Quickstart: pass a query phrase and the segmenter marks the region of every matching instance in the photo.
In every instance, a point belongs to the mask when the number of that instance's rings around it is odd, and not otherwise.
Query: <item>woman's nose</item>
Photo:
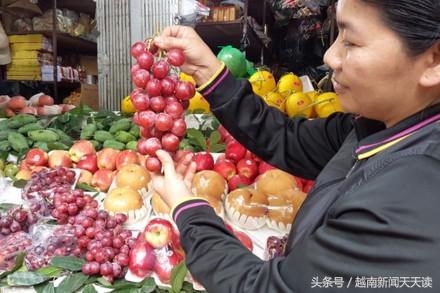
[[[339,37],[331,46],[326,52],[324,56],[324,63],[328,65],[333,71],[337,71],[341,69],[342,60],[341,58],[339,41]]]

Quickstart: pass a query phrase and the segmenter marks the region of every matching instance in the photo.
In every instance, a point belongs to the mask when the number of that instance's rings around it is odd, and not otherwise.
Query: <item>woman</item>
[[[265,262],[252,255],[231,235],[206,201],[192,197],[189,185],[195,169],[188,156],[175,170],[170,157],[162,151],[157,152],[164,165],[165,177],[155,175],[153,185],[170,206],[174,206],[173,216],[179,228],[188,266],[192,274],[211,292],[313,292],[318,288],[328,287],[324,292],[336,291],[339,286],[350,289],[371,286],[378,288],[399,288],[398,292],[426,292],[422,287],[440,289],[440,233],[437,226],[440,221],[440,123],[440,1],[434,0],[340,0],[337,9],[339,36],[325,56],[325,61],[334,71],[333,85],[345,110],[351,114],[335,114],[328,118],[309,121],[299,118],[289,120],[276,110],[268,107],[253,93],[248,81],[234,79],[192,29],[184,27],[168,27],[155,42],[162,49],[178,47],[184,50],[187,57],[183,70],[193,75],[211,106],[212,111],[235,138],[264,160],[284,170],[305,178],[316,180],[292,227],[285,257]],[[366,283],[368,277],[375,277]]]

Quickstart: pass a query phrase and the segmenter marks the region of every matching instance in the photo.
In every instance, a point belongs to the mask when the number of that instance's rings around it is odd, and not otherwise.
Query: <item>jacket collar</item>
[[[356,134],[359,142],[358,147],[355,151],[355,156],[359,158],[368,157],[367,153],[370,154],[374,154],[404,139],[423,127],[432,123],[440,119],[440,104],[436,104],[417,113],[403,120],[391,128],[386,128],[384,123],[362,117],[355,117],[353,121]]]

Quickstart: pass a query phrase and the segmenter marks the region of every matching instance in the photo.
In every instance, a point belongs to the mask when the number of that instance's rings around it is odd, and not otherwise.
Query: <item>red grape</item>
[[[166,77],[161,80],[161,92],[163,96],[169,96],[174,94],[176,83],[174,80],[169,77]]]
[[[149,70],[153,64],[154,62],[154,57],[152,53],[147,51],[146,51],[142,53],[137,57],[137,62],[142,69]]]
[[[180,118],[175,120],[174,119],[173,125],[170,132],[179,137],[183,137],[186,131],[186,123],[184,119]]]
[[[161,96],[155,96],[150,99],[150,108],[157,113],[160,112],[161,112],[165,109],[166,105],[166,100]]]
[[[158,130],[163,131],[167,131],[171,129],[173,125],[173,119],[171,116],[171,115],[164,113],[160,113],[156,116],[155,125],[155,126]]]
[[[145,88],[149,82],[150,80],[150,75],[148,71],[143,69],[139,69],[139,70],[135,72],[132,76],[133,83],[138,87],[141,88]]]
[[[161,60],[153,64],[152,68],[151,68],[153,76],[158,79],[162,79],[166,77],[168,74],[170,70],[170,66],[169,65],[166,61],[162,60]]]
[[[184,110],[181,104],[177,102],[171,102],[167,104],[164,111],[168,114],[174,119],[179,118],[183,115],[184,111]]]
[[[148,95],[151,97],[159,96],[161,93],[161,87],[162,89],[161,81],[155,78],[148,80],[143,88],[146,88]]]
[[[194,85],[188,82],[184,81],[179,81],[176,86],[175,93],[175,95],[178,99],[183,100],[188,100],[192,98],[195,94],[195,89]]]
[[[171,48],[167,53],[167,60],[171,65],[179,67],[180,66],[184,64],[185,60],[185,56],[182,50],[178,48]]]
[[[168,133],[164,135],[161,140],[163,148],[167,151],[169,152],[173,152],[177,151],[179,147],[180,141],[179,137],[171,133]]]
[[[156,115],[153,111],[141,111],[143,112],[138,112],[138,120],[139,126],[141,126],[145,128],[149,128],[153,126],[154,126]]]
[[[134,64],[131,68],[131,74],[133,75],[137,70],[141,69],[140,65],[136,63],[137,64]]]
[[[149,97],[145,94],[139,93],[131,97],[131,100],[133,105],[137,111],[144,111],[148,109],[149,107],[150,102]]]
[[[155,157],[148,157],[146,161],[146,168],[151,172],[160,172],[162,167],[159,159]]]
[[[104,276],[108,276],[113,274],[113,267],[111,263],[109,262],[107,262],[100,265],[100,274]]]
[[[136,43],[132,45],[131,50],[131,54],[133,58],[136,58],[146,50],[145,44],[142,42],[136,42]]]

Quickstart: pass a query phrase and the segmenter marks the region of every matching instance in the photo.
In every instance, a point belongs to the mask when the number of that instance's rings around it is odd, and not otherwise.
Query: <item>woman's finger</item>
[[[187,169],[183,178],[185,184],[190,190],[191,188],[192,182],[196,172],[196,163],[192,161],[191,161]]]
[[[173,160],[167,151],[159,150],[156,153],[156,154],[160,161],[161,161],[165,176],[167,176],[176,177],[176,173]]]
[[[192,153],[188,153],[183,157],[177,165],[176,170],[177,173],[182,175],[182,177],[185,173],[189,165],[192,161],[193,154]]]

